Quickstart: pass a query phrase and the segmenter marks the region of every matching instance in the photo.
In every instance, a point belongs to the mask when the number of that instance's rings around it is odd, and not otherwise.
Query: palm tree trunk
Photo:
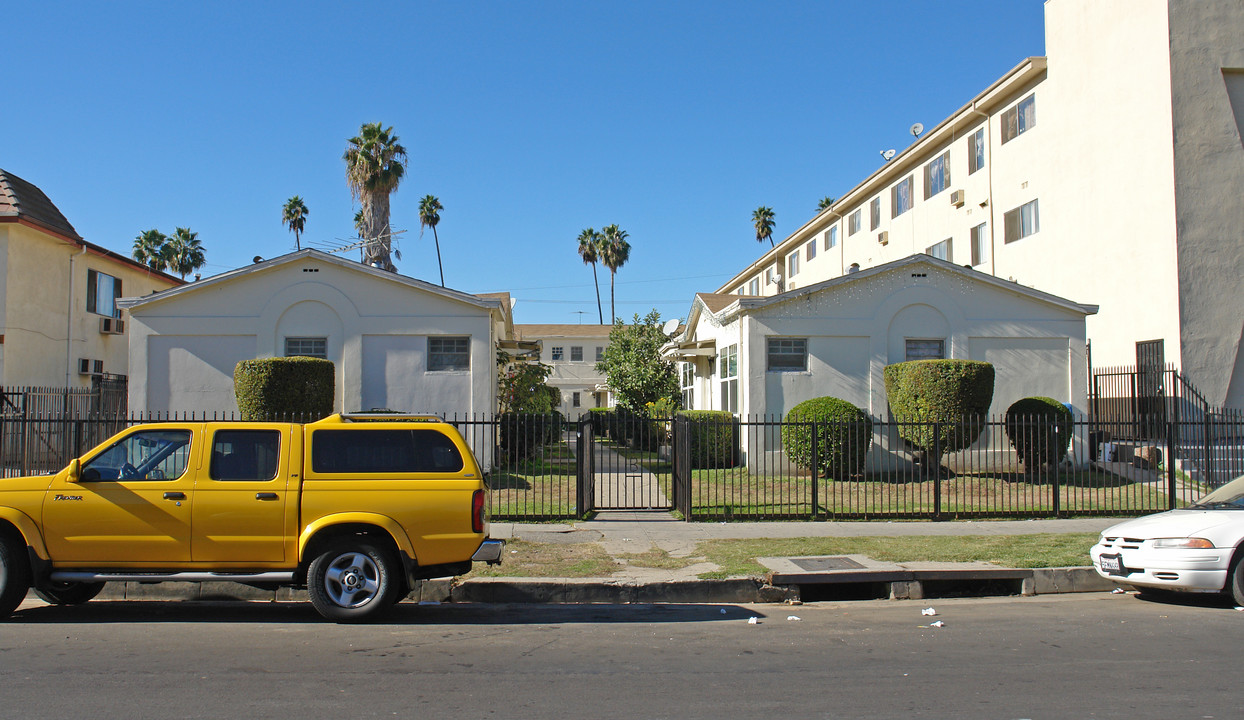
[[[614,297],[614,281],[615,273],[611,268],[611,282],[610,286],[611,304],[611,324],[615,323],[617,318],[616,313]]]
[[[596,296],[598,304],[598,317],[599,321],[603,326],[603,309],[601,305],[601,302],[599,286],[596,269],[596,263],[594,260],[592,264],[593,269],[593,273],[596,290]]]
[[[438,237],[436,231],[436,225],[431,225],[434,233],[434,239],[436,246],[438,258],[438,268],[440,272],[441,286],[445,287],[443,272],[443,266],[441,262],[441,256]]]

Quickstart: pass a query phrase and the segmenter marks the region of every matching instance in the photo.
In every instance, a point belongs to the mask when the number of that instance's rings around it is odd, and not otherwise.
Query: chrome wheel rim
[[[324,575],[324,590],[334,604],[344,608],[355,608],[365,605],[376,597],[380,588],[380,569],[376,562],[369,556],[363,553],[351,552],[339,556],[330,563]]]

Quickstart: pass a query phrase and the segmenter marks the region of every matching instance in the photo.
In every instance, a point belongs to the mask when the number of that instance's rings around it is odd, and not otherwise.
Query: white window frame
[[[455,372],[470,371],[470,336],[447,336],[429,336],[427,346],[427,360],[428,372]]]
[[[766,371],[771,372],[807,372],[807,338],[769,337],[766,344]],[[799,358],[798,362],[791,361],[790,358]]]
[[[981,265],[988,262],[988,237],[986,233],[986,223],[981,223],[970,230],[971,259],[971,264],[973,267]]]
[[[91,313],[101,315],[105,317],[121,318],[121,310],[116,304],[116,300],[122,296],[122,280],[116,277],[97,270],[88,268],[87,281],[86,310]]]
[[[942,338],[905,338],[905,361],[931,359],[946,359],[946,340]]]
[[[694,398],[695,368],[693,362],[682,362],[679,373],[681,396],[683,409],[691,410],[694,409]]]
[[[733,344],[723,348],[719,353],[720,389],[721,409],[733,413],[738,413],[738,344]]]
[[[799,273],[800,267],[800,254],[798,250],[789,255],[787,259],[787,274],[788,278],[793,278]]]
[[[563,346],[552,346],[550,356],[550,361],[562,361],[565,355]]]
[[[602,362],[604,359],[604,354],[605,346],[595,346],[595,358],[596,362]]]
[[[952,252],[953,252],[952,243],[952,238],[948,238],[925,249],[925,254],[947,261],[953,261]]]
[[[320,337],[291,336],[284,338],[284,357],[307,357],[327,359],[327,337]]]
[[[570,353],[570,360],[573,362],[583,362],[583,346],[571,346]]]

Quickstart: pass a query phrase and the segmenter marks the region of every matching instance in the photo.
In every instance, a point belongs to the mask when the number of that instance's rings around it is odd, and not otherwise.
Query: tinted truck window
[[[434,430],[386,430],[363,429],[359,430],[320,430],[312,433],[312,470],[318,473],[347,473],[351,474],[388,473],[458,472],[464,468],[463,458],[450,438]]]

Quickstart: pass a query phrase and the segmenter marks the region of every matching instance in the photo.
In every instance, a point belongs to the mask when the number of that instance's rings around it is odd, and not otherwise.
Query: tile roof
[[[0,169],[0,216],[17,217],[24,218],[43,227],[75,240],[83,239],[61,212],[37,186],[7,171]]]
[[[532,340],[549,337],[607,337],[612,329],[611,325],[587,324],[515,324],[516,339],[527,340]]]

